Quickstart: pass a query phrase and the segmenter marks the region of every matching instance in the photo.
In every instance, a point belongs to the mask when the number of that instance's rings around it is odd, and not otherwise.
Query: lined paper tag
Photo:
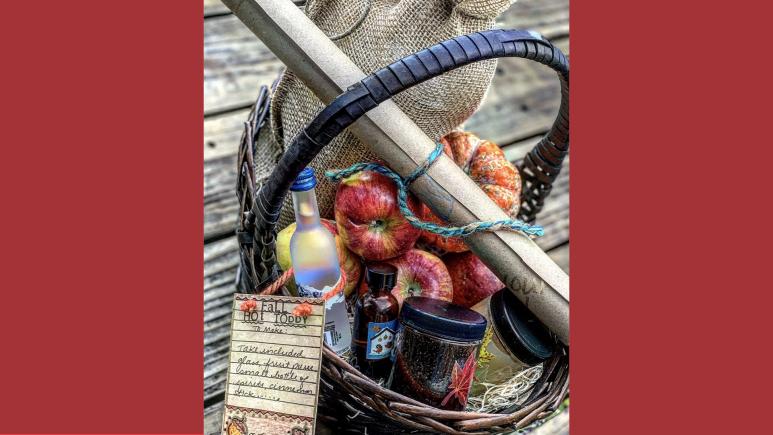
[[[244,294],[235,294],[234,299],[231,329],[231,342],[222,430],[225,435],[255,435],[260,434],[309,435],[314,433],[322,354],[324,319],[324,303],[322,299]],[[311,314],[305,317],[293,315],[293,310],[302,303],[308,303],[312,308]]]

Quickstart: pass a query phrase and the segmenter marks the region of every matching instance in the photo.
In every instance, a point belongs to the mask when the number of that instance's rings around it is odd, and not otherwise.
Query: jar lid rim
[[[549,358],[553,355],[552,337],[547,329],[509,289],[505,288],[491,296],[489,303],[489,310],[492,317],[491,321],[500,339],[510,352],[523,362],[530,365],[535,365]]]
[[[400,314],[400,322],[439,338],[466,342],[483,340],[488,323],[485,317],[474,311],[445,301],[424,297],[414,296],[405,299]]]

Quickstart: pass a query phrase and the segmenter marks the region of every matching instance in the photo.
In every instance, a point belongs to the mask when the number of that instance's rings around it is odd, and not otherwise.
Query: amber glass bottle
[[[361,372],[381,385],[385,385],[390,375],[393,363],[391,358],[395,344],[394,340],[397,334],[397,321],[399,310],[398,300],[390,293],[395,284],[397,271],[394,266],[384,263],[375,263],[367,266],[366,279],[368,290],[358,298],[355,308],[355,313],[352,340],[352,347],[354,351],[358,368]]]

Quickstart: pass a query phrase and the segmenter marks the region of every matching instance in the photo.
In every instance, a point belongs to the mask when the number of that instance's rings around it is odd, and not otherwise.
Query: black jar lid
[[[478,341],[484,337],[487,325],[487,319],[476,312],[466,308],[436,299],[414,296],[404,300],[400,315],[401,322],[425,333],[445,339],[459,341]]]
[[[491,314],[491,320],[500,339],[519,360],[528,365],[535,365],[551,357],[553,353],[552,340],[550,333],[544,326],[511,291],[505,288],[491,296],[489,309]]]

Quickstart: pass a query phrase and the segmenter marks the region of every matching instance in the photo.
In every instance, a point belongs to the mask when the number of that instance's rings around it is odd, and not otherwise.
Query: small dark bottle
[[[399,307],[397,299],[390,292],[395,285],[397,270],[394,266],[384,263],[375,263],[367,265],[366,280],[368,287],[368,291],[359,297],[355,305],[355,312],[352,339],[352,346],[356,359],[356,364],[361,372],[381,385],[385,385],[391,373],[393,363],[391,357],[394,349],[397,332]]]

